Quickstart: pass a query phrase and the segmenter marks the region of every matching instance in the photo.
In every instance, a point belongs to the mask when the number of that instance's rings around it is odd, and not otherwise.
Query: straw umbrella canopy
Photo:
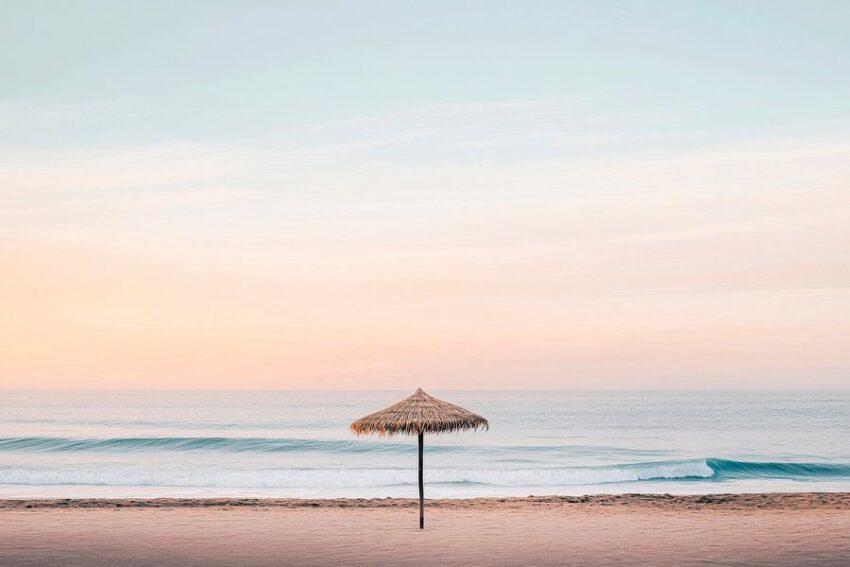
[[[398,434],[418,436],[419,467],[418,473],[420,504],[420,529],[424,528],[424,498],[423,465],[424,434],[450,432],[468,430],[488,429],[489,425],[486,419],[462,407],[434,398],[419,388],[413,395],[387,408],[364,417],[352,423],[350,428],[357,435],[368,435],[375,434],[388,437]]]

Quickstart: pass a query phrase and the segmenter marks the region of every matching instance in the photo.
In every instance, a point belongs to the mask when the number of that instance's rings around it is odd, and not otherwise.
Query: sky
[[[624,389],[849,388],[850,379],[850,3],[842,1],[430,2],[24,1],[0,1],[0,388],[303,389]]]

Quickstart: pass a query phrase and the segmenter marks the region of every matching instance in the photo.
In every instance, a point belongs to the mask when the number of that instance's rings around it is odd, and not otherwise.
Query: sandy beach
[[[646,495],[504,498],[428,501],[425,531],[416,530],[416,501],[404,499],[349,500],[239,499],[0,500],[0,564],[7,566],[180,565],[637,565],[847,565],[850,560],[850,494],[800,493],[690,496]]]

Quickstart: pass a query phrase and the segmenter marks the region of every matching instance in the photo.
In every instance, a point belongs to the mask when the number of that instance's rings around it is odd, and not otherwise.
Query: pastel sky
[[[850,1],[429,2],[5,1],[0,6],[0,388],[592,388],[845,388],[850,382]]]

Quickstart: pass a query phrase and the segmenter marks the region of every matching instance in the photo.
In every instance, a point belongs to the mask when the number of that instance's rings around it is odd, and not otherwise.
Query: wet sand
[[[685,496],[646,495],[506,498],[428,501],[425,531],[417,530],[417,501],[402,499],[346,500],[240,499],[0,500],[0,566],[197,565],[612,565],[850,565],[850,494],[777,494]]]

